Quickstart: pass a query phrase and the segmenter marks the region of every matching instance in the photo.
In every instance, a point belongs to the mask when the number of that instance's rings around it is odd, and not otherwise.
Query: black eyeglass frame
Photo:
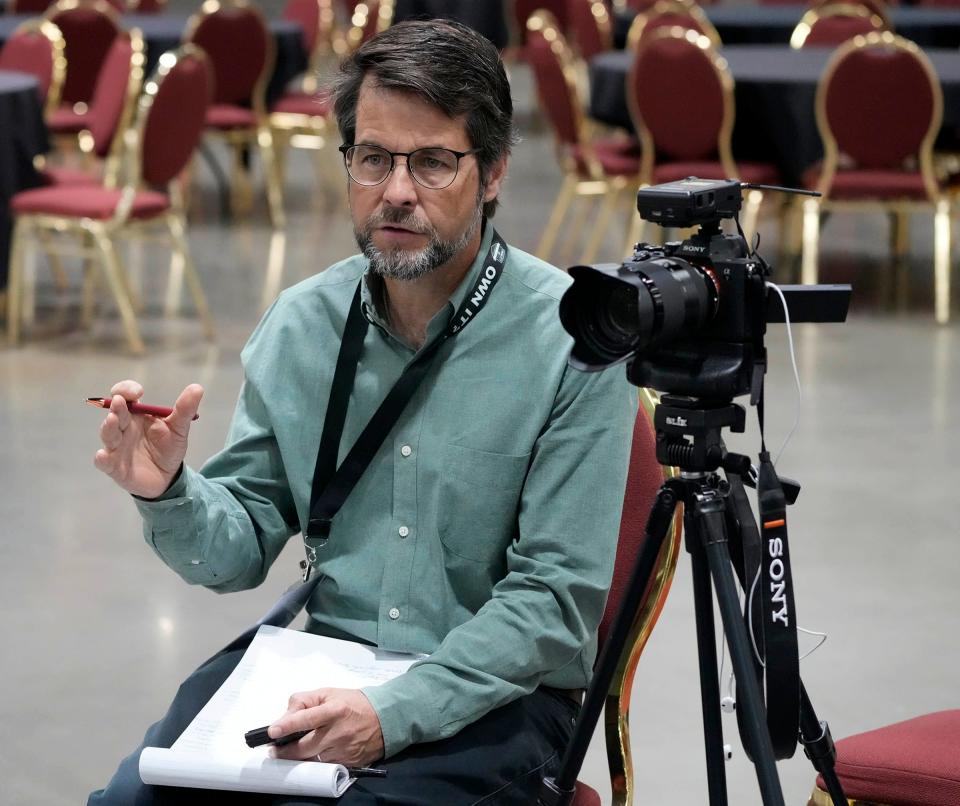
[[[350,179],[362,187],[376,187],[388,179],[396,166],[396,157],[406,157],[405,166],[412,179],[420,186],[431,190],[443,190],[453,184],[459,174],[459,164],[462,158],[478,153],[481,149],[475,148],[465,151],[458,151],[449,148],[436,146],[429,146],[417,149],[410,152],[392,152],[380,146],[370,144],[361,143],[352,145],[342,144],[337,150],[343,155],[344,165]],[[439,187],[432,187],[421,182],[410,167],[410,156],[423,151],[443,151],[454,155],[457,161],[455,171],[449,183]],[[369,184],[359,182],[351,172],[347,160],[349,150],[362,146],[377,149],[390,156],[390,167],[382,179],[375,183]]]

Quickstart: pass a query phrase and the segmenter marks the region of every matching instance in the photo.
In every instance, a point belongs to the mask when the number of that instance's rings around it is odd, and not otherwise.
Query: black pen
[[[268,725],[245,733],[245,740],[247,745],[252,748],[268,744],[280,746],[294,742],[306,735],[311,730],[298,731],[273,739],[268,735]],[[380,768],[360,767],[347,767],[348,774],[353,778],[368,777],[386,777],[388,771]]]
[[[365,777],[386,777],[388,773],[388,770],[380,768],[356,767],[346,767],[347,770],[350,777],[358,778]]]

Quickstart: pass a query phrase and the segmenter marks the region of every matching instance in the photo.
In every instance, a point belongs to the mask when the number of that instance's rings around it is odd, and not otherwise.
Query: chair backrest
[[[583,109],[578,90],[573,56],[560,29],[557,19],[548,11],[540,10],[532,14],[527,22],[526,56],[534,75],[541,110],[546,116],[558,145],[562,150],[574,148],[582,144]]]
[[[613,49],[614,45],[610,17],[606,4],[601,0],[568,0],[568,9],[569,29],[575,41],[579,56],[586,61],[601,52]]]
[[[143,82],[146,57],[143,37],[137,28],[127,32],[122,32],[116,36],[105,58],[90,105],[91,117],[90,133],[92,138],[94,153],[101,158],[116,157],[111,163],[119,159],[122,151],[123,135],[131,123],[133,113]],[[108,186],[115,184],[117,165],[110,164],[105,174],[105,181]]]
[[[308,54],[312,54],[319,42],[324,7],[329,10],[326,19],[328,25],[332,24],[332,0],[287,0],[281,13],[282,19],[297,23],[302,28],[304,51]]]
[[[657,561],[654,575],[635,616],[618,672],[607,698],[606,740],[613,792],[613,803],[633,803],[633,773],[630,761],[629,718],[630,693],[639,659],[666,601],[676,567],[681,541],[681,520],[676,514]],[[602,647],[625,594],[636,559],[645,542],[647,520],[661,483],[677,473],[675,469],[666,469],[657,463],[653,411],[658,397],[650,390],[640,389],[640,404],[635,423],[613,578],[598,636],[598,645]]]
[[[631,24],[627,36],[627,48],[635,50],[645,38],[661,28],[682,27],[692,30],[707,37],[715,49],[721,46],[721,40],[716,29],[699,6],[687,0],[659,0],[646,10],[638,13]]]
[[[9,0],[6,7],[9,14],[24,14],[43,15],[57,0]],[[106,0],[110,5],[120,12],[127,10],[127,8],[125,0]]]
[[[840,46],[826,65],[818,85],[816,97],[816,117],[825,152],[821,184],[828,189],[841,154],[859,168],[901,170],[907,160],[917,159],[932,199],[936,195],[937,187],[932,168],[932,145],[942,123],[943,97],[937,74],[926,55],[912,42],[888,32],[859,36]]]
[[[61,0],[49,8],[44,16],[59,27],[64,37],[67,68],[61,99],[62,103],[71,105],[88,104],[92,98],[98,74],[112,42],[120,29],[119,16],[115,8],[103,0]]]
[[[529,19],[536,11],[542,10],[551,13],[556,21],[560,31],[564,32],[568,30],[569,17],[568,0],[506,0],[507,6],[507,18],[508,26],[512,33],[511,41],[521,45],[525,43],[528,30],[526,26]]]
[[[140,14],[154,14],[163,12],[167,4],[167,0],[129,0],[128,5],[128,10]]]
[[[32,19],[19,25],[0,50],[0,69],[15,70],[31,74],[37,78],[45,110],[49,112],[58,107],[66,69],[64,37],[58,27],[48,20]]]
[[[614,8],[623,9],[628,9],[639,12],[648,10],[654,6],[658,0],[614,0],[613,4]],[[683,0],[684,3],[691,6],[697,5],[702,6],[713,4],[713,0],[702,0],[698,3],[696,0]],[[784,2],[795,2],[795,0],[784,0]]]
[[[259,114],[265,114],[264,99],[266,86],[274,66],[275,42],[261,11],[246,0],[205,0],[199,12],[189,19],[184,35],[184,43],[194,43],[207,54],[214,73],[214,103],[252,106]]]
[[[737,175],[730,145],[735,116],[733,80],[725,61],[715,51],[708,38],[688,28],[660,28],[642,40],[627,77],[627,99],[631,117],[641,137],[644,181],[650,181],[656,153],[680,161],[720,158],[729,177]],[[692,126],[677,113],[677,109],[696,109],[697,124]]]
[[[336,47],[340,52],[351,53],[378,33],[382,32],[392,25],[395,12],[395,0],[367,0],[356,4],[350,19],[350,24],[342,42]]]
[[[858,35],[887,29],[887,25],[881,17],[863,5],[843,2],[823,5],[808,9],[803,16],[791,35],[790,44],[792,48],[797,49],[807,46],[836,46]]]
[[[137,165],[128,175],[150,186],[166,186],[183,171],[200,141],[204,129],[206,112],[213,95],[214,74],[209,59],[200,48],[188,43],[178,49],[163,54],[156,69],[145,84],[139,99],[135,123],[127,137],[128,155]]]
[[[831,5],[837,2],[842,2],[861,6],[880,17],[883,21],[887,29],[892,29],[889,17],[889,6],[897,3],[886,0],[812,0],[809,4],[811,8],[817,8],[827,5]]]

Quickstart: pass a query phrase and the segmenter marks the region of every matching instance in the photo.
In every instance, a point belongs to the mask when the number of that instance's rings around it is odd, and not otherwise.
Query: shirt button
[[[410,531],[408,527],[402,525],[398,530],[399,535],[401,538],[405,538],[408,536]]]
[[[412,454],[412,450],[411,446],[407,445],[403,445],[400,450],[402,456],[408,457]]]
[[[394,607],[389,610],[388,614],[391,620],[395,620],[399,619],[400,615],[400,610]]]

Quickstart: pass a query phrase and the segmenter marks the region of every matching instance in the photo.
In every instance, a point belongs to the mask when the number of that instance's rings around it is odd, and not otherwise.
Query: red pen
[[[127,407],[130,413],[150,415],[161,418],[167,417],[173,413],[173,408],[161,406],[152,405],[136,402],[127,401]],[[92,397],[86,399],[86,403],[99,408],[108,409],[110,408],[112,398]],[[195,414],[191,420],[198,420],[199,414]]]

